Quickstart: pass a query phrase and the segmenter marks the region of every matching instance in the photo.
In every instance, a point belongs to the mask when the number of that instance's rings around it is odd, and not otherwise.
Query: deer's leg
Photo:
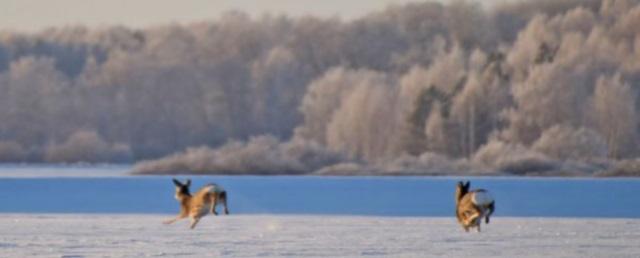
[[[185,216],[181,214],[176,217],[175,218],[163,221],[163,224],[171,224],[177,221],[178,220],[185,218],[187,216]]]
[[[473,226],[470,222],[470,221],[469,217],[473,215],[471,211],[467,210],[463,211],[457,211],[457,217],[460,224],[466,232],[469,232],[469,229]]]
[[[228,205],[228,199],[227,192],[225,191],[221,193],[220,194],[220,200],[224,206],[224,211],[227,216],[229,214]]]
[[[495,210],[495,202],[492,202],[488,207],[488,212],[485,218],[485,222],[488,224],[490,220],[490,217]]]
[[[192,220],[190,225],[190,229],[194,229],[197,223],[199,222],[200,218],[201,217],[192,217]]]
[[[218,199],[215,193],[213,194],[211,194],[211,201],[210,212],[215,215],[219,215],[218,214],[216,211],[217,201]]]
[[[481,214],[478,210],[474,209],[475,210],[469,210],[464,212],[464,220],[465,224],[473,226],[479,218],[481,215]]]

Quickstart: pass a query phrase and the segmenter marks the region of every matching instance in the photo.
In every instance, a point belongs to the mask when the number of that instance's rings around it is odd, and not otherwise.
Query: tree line
[[[547,0],[501,4],[489,7],[463,0],[450,3],[424,2],[393,6],[357,19],[272,16],[251,17],[241,12],[230,12],[214,20],[184,25],[171,24],[141,29],[122,27],[93,28],[79,27],[52,28],[33,34],[5,31],[0,33],[0,162],[130,162],[148,160],[135,167],[139,171],[184,171],[242,173],[262,172],[267,173],[338,173],[364,170],[382,173],[433,171],[508,171],[512,173],[543,173],[547,171],[594,173],[637,158],[639,149],[638,81],[640,74],[640,8],[637,0],[580,1],[576,0],[551,1]]]

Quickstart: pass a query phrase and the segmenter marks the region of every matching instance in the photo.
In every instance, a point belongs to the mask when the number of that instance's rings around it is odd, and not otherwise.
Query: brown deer
[[[461,181],[457,183],[456,194],[456,215],[458,221],[466,232],[469,232],[469,228],[476,227],[477,231],[481,231],[480,226],[483,218],[485,219],[485,223],[489,223],[491,216],[495,209],[495,201],[488,191],[483,189],[477,189],[470,192],[470,183],[468,180],[466,184]]]
[[[191,223],[190,228],[193,229],[202,217],[210,212],[217,216],[216,207],[219,204],[223,204],[225,214],[229,214],[227,203],[227,193],[221,186],[214,184],[209,184],[204,186],[193,195],[190,194],[189,189],[191,182],[189,179],[184,184],[174,178],[172,182],[176,185],[175,197],[180,204],[180,212],[177,217],[163,222],[166,224],[170,224],[176,221],[187,217],[191,218]]]

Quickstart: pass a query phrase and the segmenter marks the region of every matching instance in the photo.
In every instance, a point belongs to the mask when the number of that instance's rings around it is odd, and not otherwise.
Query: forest
[[[143,174],[193,173],[197,174],[444,175],[639,176],[640,167],[640,0],[539,0],[486,5],[471,1],[425,2],[391,6],[356,19],[344,20],[338,17],[292,17],[269,14],[256,17],[234,10],[217,18],[189,24],[168,24],[139,29],[124,27],[55,27],[36,32],[0,31],[0,163],[136,163],[132,172]]]

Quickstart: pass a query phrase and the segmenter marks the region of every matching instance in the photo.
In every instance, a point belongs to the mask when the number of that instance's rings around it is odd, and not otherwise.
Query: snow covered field
[[[3,214],[0,218],[0,257],[349,257],[640,257],[640,219],[507,218],[496,216],[490,225],[484,225],[482,233],[464,233],[452,218],[404,217],[302,216],[235,215],[204,218],[195,230],[189,230],[187,220],[171,225],[164,225],[160,222],[168,217],[157,215],[89,215]]]

